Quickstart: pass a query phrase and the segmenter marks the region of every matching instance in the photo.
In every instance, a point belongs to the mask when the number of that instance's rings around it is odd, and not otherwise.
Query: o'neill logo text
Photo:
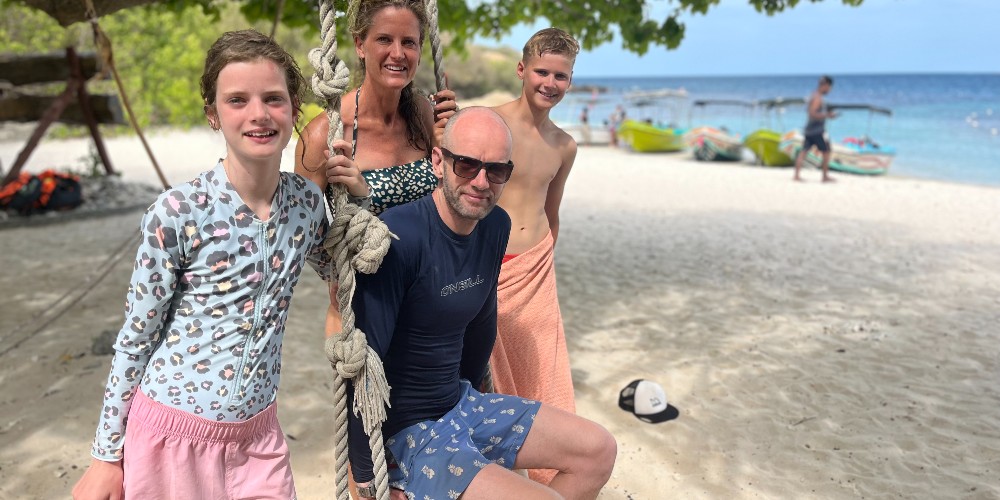
[[[485,281],[478,275],[476,277],[463,280],[454,284],[447,285],[441,289],[441,296],[447,296],[453,293],[470,288],[477,285],[481,284]]]

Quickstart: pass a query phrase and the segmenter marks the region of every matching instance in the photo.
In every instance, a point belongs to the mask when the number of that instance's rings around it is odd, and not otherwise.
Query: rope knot
[[[352,266],[359,272],[366,274],[374,274],[380,266],[382,261],[388,250],[390,243],[390,236],[394,236],[383,221],[366,210],[359,210],[351,219],[351,223],[348,229],[348,243],[355,254],[352,260]]]
[[[332,366],[343,379],[352,379],[360,373],[364,367],[368,351],[368,345],[364,333],[355,328],[350,334],[339,333],[328,338],[325,345],[326,354]]]
[[[312,78],[312,89],[315,94],[327,101],[338,99],[347,91],[349,83],[349,71],[345,63],[334,55],[332,60],[325,56],[324,51],[319,48],[314,48],[309,52],[308,57],[310,62],[316,70]]]
[[[387,418],[386,408],[389,404],[389,387],[386,381],[383,366],[376,352],[368,346],[365,335],[360,329],[354,328],[350,334],[337,334],[327,339],[326,344],[327,356],[335,370],[343,380],[350,379],[354,381],[354,413],[360,416],[366,433],[372,435]]]
[[[337,260],[338,268],[341,264],[337,251],[346,251],[350,259],[350,264],[356,271],[371,275],[376,272],[388,250],[390,243],[390,237],[394,237],[384,222],[370,212],[350,203],[346,203],[338,207],[331,225],[330,235],[343,235],[342,240],[330,237],[324,242],[324,246]],[[338,241],[344,248],[338,248]]]

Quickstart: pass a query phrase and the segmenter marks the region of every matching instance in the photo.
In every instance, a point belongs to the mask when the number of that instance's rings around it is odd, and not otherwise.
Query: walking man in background
[[[834,182],[834,179],[828,174],[831,149],[825,138],[825,123],[828,118],[832,119],[838,117],[837,113],[830,111],[823,98],[831,89],[833,82],[831,77],[825,75],[820,78],[818,86],[810,98],[808,105],[808,120],[803,133],[804,137],[803,145],[796,159],[793,181],[802,181],[800,170],[806,156],[814,145],[822,155],[822,182]]]

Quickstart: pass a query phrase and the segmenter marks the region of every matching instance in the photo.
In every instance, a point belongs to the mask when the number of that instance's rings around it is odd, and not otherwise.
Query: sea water
[[[831,140],[838,142],[848,137],[868,136],[881,145],[895,149],[896,157],[889,174],[957,182],[1000,186],[1000,74],[859,74],[855,75],[834,75],[834,84],[826,99],[828,103],[867,104],[891,109],[891,117],[860,111],[844,111],[838,118],[826,121]],[[764,126],[783,132],[802,128],[806,121],[805,105],[789,106],[780,113],[766,114],[759,110],[728,105],[692,108],[691,103],[700,99],[736,99],[749,101],[779,97],[807,99],[816,86],[819,75],[790,76],[574,78],[574,87],[595,86],[605,88],[606,92],[595,94],[584,92],[571,93],[553,113],[554,118],[575,122],[584,106],[588,106],[591,126],[600,126],[612,113],[616,105],[623,105],[628,116],[683,127],[706,125],[721,126],[743,135]],[[687,97],[682,99],[665,98],[646,106],[638,106],[623,97],[630,91],[664,89],[685,89]]]

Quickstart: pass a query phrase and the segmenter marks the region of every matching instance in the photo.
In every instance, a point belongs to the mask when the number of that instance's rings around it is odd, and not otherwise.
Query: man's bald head
[[[450,118],[444,130],[442,144],[445,148],[454,149],[460,144],[485,140],[487,143],[499,141],[503,141],[506,156],[502,161],[509,161],[512,151],[512,138],[510,130],[501,116],[488,107],[475,106],[462,109]]]

